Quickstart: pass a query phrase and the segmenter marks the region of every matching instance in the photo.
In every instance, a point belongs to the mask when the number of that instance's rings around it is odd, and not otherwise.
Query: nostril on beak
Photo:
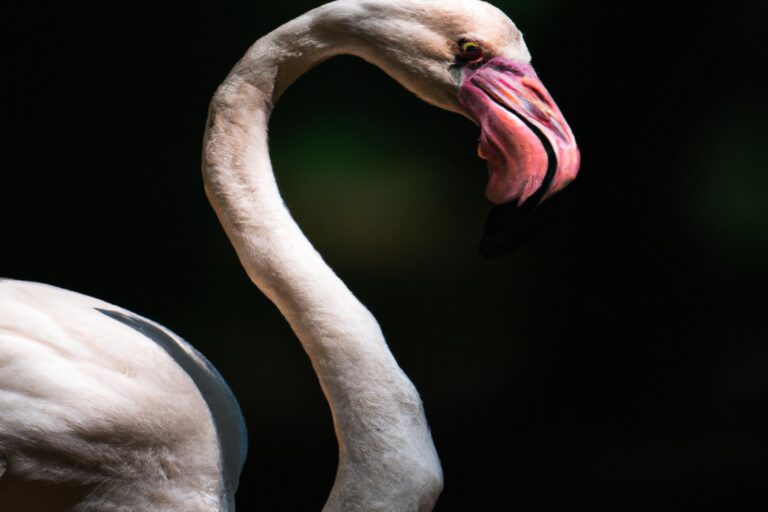
[[[530,91],[542,102],[549,106],[549,102],[542,92],[537,88],[526,82],[524,82],[524,86]]]

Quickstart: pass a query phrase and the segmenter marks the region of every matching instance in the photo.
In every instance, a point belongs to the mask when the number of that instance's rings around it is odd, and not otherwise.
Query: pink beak
[[[467,69],[459,94],[459,100],[481,129],[478,154],[488,161],[489,177],[486,194],[489,200],[497,204],[514,202],[521,205],[531,198],[535,205],[563,188],[577,176],[580,160],[580,155],[573,135],[562,114],[530,65],[495,57],[477,69]]]

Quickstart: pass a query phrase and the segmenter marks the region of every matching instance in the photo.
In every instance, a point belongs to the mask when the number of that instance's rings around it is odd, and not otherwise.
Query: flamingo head
[[[491,211],[481,251],[490,257],[506,252],[517,244],[504,233],[519,231],[519,225],[538,204],[566,186],[578,173],[580,155],[574,137],[560,110],[530,64],[530,55],[521,33],[504,13],[488,3],[476,0],[368,0],[356,4],[365,6],[365,12],[350,28],[367,44],[359,45],[361,57],[374,62],[422,99],[439,107],[460,113],[474,121],[481,128],[478,155],[487,161],[489,177],[485,192],[488,199],[497,206]]]

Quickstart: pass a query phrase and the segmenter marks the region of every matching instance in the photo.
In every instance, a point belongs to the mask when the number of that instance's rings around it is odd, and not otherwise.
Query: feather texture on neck
[[[253,282],[275,303],[292,327],[311,360],[332,411],[339,447],[339,466],[334,486],[324,510],[328,511],[430,511],[442,487],[442,473],[418,393],[392,356],[376,321],[323,260],[295,223],[283,202],[276,184],[268,151],[267,129],[272,107],[286,87],[313,66],[338,53],[368,54],[354,30],[364,2],[339,1],[320,7],[288,23],[254,43],[214,95],[210,108],[204,145],[203,171],[207,194],[242,263]]]

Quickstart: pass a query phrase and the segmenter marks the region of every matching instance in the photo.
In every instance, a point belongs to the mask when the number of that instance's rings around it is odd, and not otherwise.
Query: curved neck
[[[442,486],[442,474],[417,391],[396,363],[387,346],[376,321],[323,260],[288,213],[277,188],[268,152],[267,127],[272,108],[283,90],[309,68],[337,53],[358,53],[345,26],[349,27],[348,3],[335,2],[312,11],[288,23],[256,42],[238,63],[212,98],[204,143],[203,170],[207,195],[252,281],[275,303],[292,327],[311,360],[332,411],[339,447],[339,469],[325,511],[355,510],[430,511]]]

